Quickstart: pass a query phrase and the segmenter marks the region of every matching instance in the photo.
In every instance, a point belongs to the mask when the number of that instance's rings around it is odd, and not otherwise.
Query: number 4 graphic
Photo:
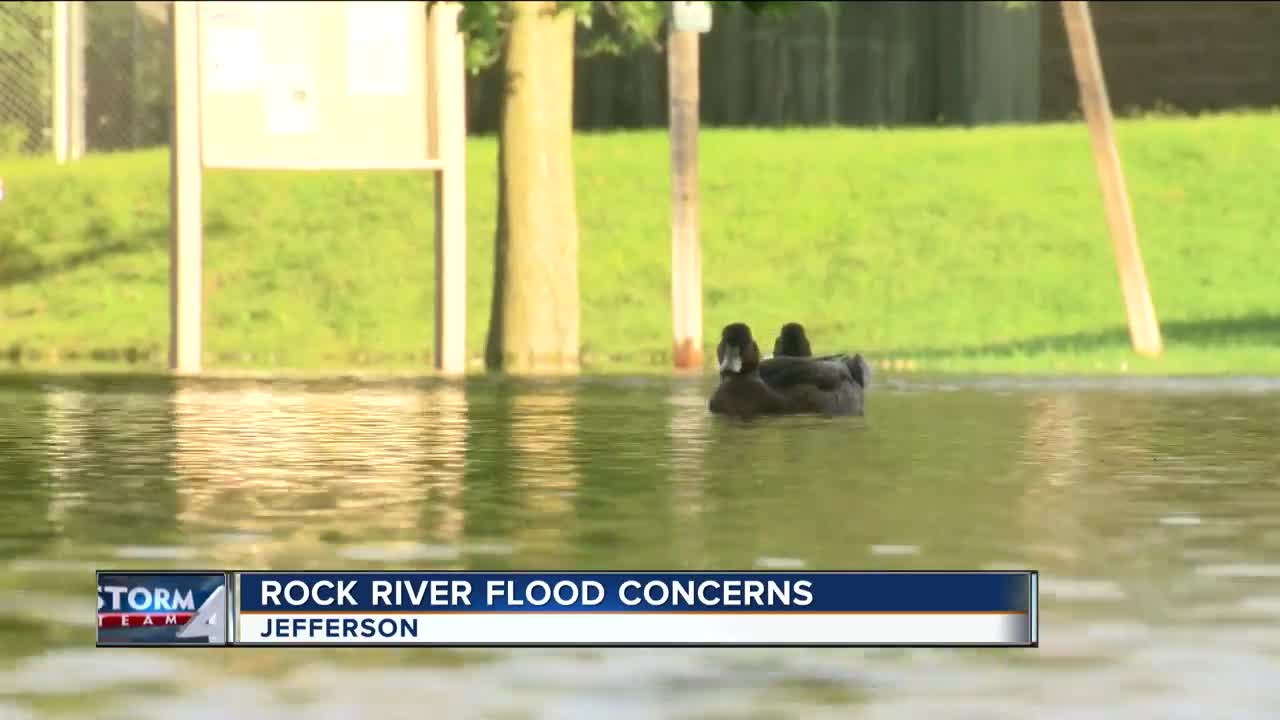
[[[215,590],[201,606],[193,618],[177,632],[177,637],[181,639],[190,639],[207,638],[210,644],[225,644],[227,635],[225,615],[226,611],[225,586]]]

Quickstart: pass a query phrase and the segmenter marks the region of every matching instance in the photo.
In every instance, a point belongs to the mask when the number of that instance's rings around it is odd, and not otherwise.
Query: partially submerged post
[[[173,43],[173,95],[170,168],[170,368],[180,374],[199,374],[202,364],[202,282],[203,228],[200,89],[199,39],[199,9],[195,3],[175,2],[171,4],[171,23]]]
[[[458,29],[459,3],[438,2],[431,5],[428,42],[430,75],[428,82],[430,157],[438,159],[440,166],[435,185],[435,314],[434,361],[436,369],[448,374],[463,374],[466,368],[466,247],[465,114],[464,41]]]
[[[201,372],[202,240],[201,178],[204,168],[307,170],[429,170],[436,174],[436,289],[435,368],[454,375],[465,373],[465,93],[462,40],[457,28],[458,4],[442,2],[365,2],[352,3],[173,2],[174,64],[174,119],[171,176],[171,370],[187,374]]]
[[[1137,353],[1156,357],[1162,353],[1162,340],[1138,244],[1135,225],[1113,129],[1112,115],[1087,1],[1066,0],[1060,3],[1082,105],[1089,132],[1123,291],[1132,346]]]
[[[710,30],[712,5],[708,2],[682,2],[673,2],[668,39],[669,119],[672,172],[672,302],[675,367],[680,368],[697,368],[703,363],[702,342],[701,264],[698,217],[697,140],[699,124],[699,34]]]

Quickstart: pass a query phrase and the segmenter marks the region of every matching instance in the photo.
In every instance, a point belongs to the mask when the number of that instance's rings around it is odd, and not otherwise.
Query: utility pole
[[[711,20],[710,2],[674,2],[668,36],[669,130],[671,153],[672,229],[672,305],[675,367],[682,369],[699,368],[703,365],[701,256],[699,234],[698,159],[697,143],[700,103],[699,67],[700,33],[709,31]]]
[[[1088,128],[1124,297],[1132,346],[1140,355],[1159,356],[1162,352],[1162,339],[1139,248],[1135,223],[1114,133],[1113,120],[1088,2],[1072,0],[1060,2],[1082,106]]]

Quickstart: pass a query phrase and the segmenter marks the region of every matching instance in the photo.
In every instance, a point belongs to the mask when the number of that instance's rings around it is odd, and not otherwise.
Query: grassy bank
[[[818,349],[858,348],[897,366],[922,370],[1280,373],[1280,291],[1272,261],[1280,247],[1280,194],[1271,178],[1280,161],[1280,114],[1124,121],[1118,129],[1145,258],[1169,351],[1158,362],[1139,359],[1128,350],[1122,303],[1085,130],[1075,125],[935,130],[714,130],[703,133],[701,153],[706,341],[711,348],[723,323],[743,319],[768,338],[788,319],[807,323]],[[429,176],[410,174],[246,173],[209,171],[206,182],[206,350],[210,367],[413,367],[430,358],[432,303],[432,215]],[[167,154],[152,151],[91,157],[70,168],[36,160],[0,161],[7,196],[0,204],[0,353],[73,364],[106,362],[162,367],[167,334]],[[666,368],[670,326],[667,143],[662,131],[580,136],[575,145],[581,225],[582,334],[588,363],[598,368]],[[496,146],[492,138],[476,138],[469,145],[469,352],[480,356],[491,288]]]

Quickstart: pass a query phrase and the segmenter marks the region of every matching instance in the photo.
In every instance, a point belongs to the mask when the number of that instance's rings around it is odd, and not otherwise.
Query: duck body
[[[720,363],[721,383],[712,396],[709,407],[712,413],[745,417],[757,415],[816,414],[831,416],[864,414],[863,387],[853,369],[866,365],[859,357],[834,356],[822,358],[794,357],[775,357],[761,362],[758,348],[746,324],[734,323],[724,329],[716,354]]]
[[[846,366],[852,379],[864,391],[868,388],[871,376],[871,367],[860,354],[836,354],[813,358],[809,341],[802,325],[793,322],[785,324],[781,329],[774,346],[774,357],[762,363],[761,373],[766,382],[771,382],[770,376],[781,374],[786,377],[787,371],[775,370],[772,366],[787,366],[789,359],[807,358],[817,362],[841,362]]]
[[[709,402],[709,409],[714,414],[742,417],[750,417],[760,415],[775,415],[786,414],[788,407],[787,399],[776,390],[765,383],[757,372],[749,375],[737,375],[723,378]]]
[[[864,411],[864,388],[855,377],[850,364],[854,359],[841,356],[817,358],[776,357],[762,362],[759,373],[764,383],[788,399],[792,412],[828,415],[862,415]]]

